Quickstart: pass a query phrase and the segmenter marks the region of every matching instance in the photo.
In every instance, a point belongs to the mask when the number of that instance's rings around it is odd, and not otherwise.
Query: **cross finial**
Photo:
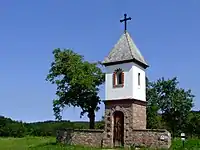
[[[126,32],[127,28],[127,21],[132,19],[130,18],[132,17],[128,17],[127,19],[127,14],[124,14],[124,19],[120,20],[120,22],[125,22],[125,27],[124,31]]]

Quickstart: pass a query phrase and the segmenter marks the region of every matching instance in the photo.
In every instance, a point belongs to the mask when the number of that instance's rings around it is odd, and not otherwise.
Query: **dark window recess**
[[[122,84],[122,72],[119,72],[117,75],[118,83],[117,81],[118,85],[121,84]]]
[[[140,73],[138,73],[138,84],[140,87]]]

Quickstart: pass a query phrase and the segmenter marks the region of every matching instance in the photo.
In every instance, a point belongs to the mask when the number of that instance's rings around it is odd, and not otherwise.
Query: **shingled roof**
[[[137,47],[136,46],[128,32],[127,31],[123,33],[123,34],[120,38],[118,42],[116,43],[114,47],[106,58],[104,59],[103,64],[105,65],[123,62],[131,62],[131,61],[139,63],[141,65],[146,68],[148,65],[144,58]]]

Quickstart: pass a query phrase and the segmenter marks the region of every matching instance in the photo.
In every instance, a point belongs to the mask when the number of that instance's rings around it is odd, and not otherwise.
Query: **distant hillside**
[[[15,121],[10,118],[7,118],[3,116],[0,116],[0,136],[1,136],[22,137],[27,135],[36,136],[55,136],[58,129],[64,129],[68,128],[75,129],[88,129],[89,127],[89,122],[85,121],[81,121],[71,122],[69,120],[55,121],[50,120],[42,122],[24,123],[26,122]],[[96,121],[96,128],[98,129],[102,129],[104,128],[104,124],[102,121],[98,121],[97,123]]]

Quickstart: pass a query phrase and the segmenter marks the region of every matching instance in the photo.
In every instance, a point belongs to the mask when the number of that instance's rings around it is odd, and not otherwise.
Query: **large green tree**
[[[99,86],[105,81],[104,73],[102,71],[99,63],[91,63],[84,60],[84,57],[76,53],[69,49],[62,50],[58,48],[53,51],[54,59],[52,63],[48,74],[46,80],[51,82],[52,84],[56,84],[57,88],[56,93],[57,98],[53,100],[53,108],[56,119],[60,120],[63,118],[60,114],[61,110],[67,106],[81,107],[82,111],[80,115],[83,116],[86,112],[90,121],[90,128],[94,128],[95,122],[95,111],[99,110],[98,104],[100,104],[100,98],[98,95],[99,90]]]
[[[149,78],[146,78],[146,98],[148,103],[147,104],[147,128],[150,129],[155,129],[162,128],[161,119],[161,117],[158,113],[158,112],[160,108],[158,104],[158,95],[156,90],[153,86],[155,85],[147,79]]]
[[[191,92],[191,90],[186,90],[182,88],[179,87],[178,84],[177,78],[174,78],[166,80],[162,78],[148,85],[147,90],[147,97],[148,105],[150,106],[149,110],[150,108],[155,113],[150,113],[153,119],[155,115],[156,116],[155,112],[159,113],[162,117],[162,121],[164,121],[166,126],[173,134],[181,132],[185,127],[188,117],[189,114],[193,106],[193,100],[194,96]],[[154,115],[153,117],[152,114]]]

